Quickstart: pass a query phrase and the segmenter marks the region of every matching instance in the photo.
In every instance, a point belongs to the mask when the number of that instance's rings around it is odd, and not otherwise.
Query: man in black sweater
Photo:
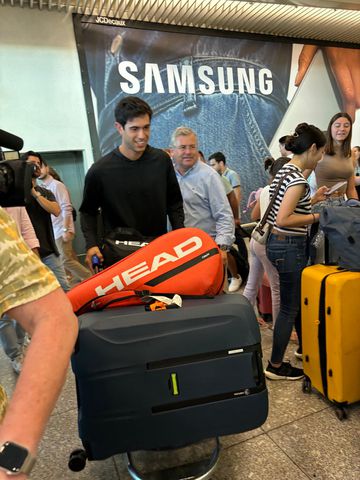
[[[126,97],[119,102],[115,110],[115,126],[121,137],[120,146],[102,158],[91,167],[86,175],[83,200],[80,208],[81,224],[87,247],[86,263],[92,269],[92,255],[97,255],[102,263],[103,257],[98,245],[97,225],[99,208],[101,209],[104,237],[117,227],[131,227],[147,237],[157,237],[167,232],[167,216],[173,229],[182,228],[184,224],[184,217],[182,197],[171,160],[165,152],[148,145],[152,110],[146,102],[136,97]]]

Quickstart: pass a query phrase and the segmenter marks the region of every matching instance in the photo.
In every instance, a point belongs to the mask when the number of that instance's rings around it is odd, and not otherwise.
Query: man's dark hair
[[[219,163],[222,161],[224,164],[225,166],[226,162],[226,159],[223,153],[221,152],[215,152],[209,156],[208,161],[215,159],[216,162]]]
[[[126,97],[119,101],[115,109],[115,120],[124,127],[128,120],[131,120],[137,117],[143,116],[148,114],[151,121],[152,115],[152,110],[150,106],[143,100],[137,97],[131,96]]]
[[[21,159],[25,161],[27,160],[29,156],[33,156],[38,158],[40,160],[40,164],[43,165],[47,166],[47,164],[45,160],[42,157],[40,153],[36,152],[30,150],[30,151],[27,152],[21,155]]]

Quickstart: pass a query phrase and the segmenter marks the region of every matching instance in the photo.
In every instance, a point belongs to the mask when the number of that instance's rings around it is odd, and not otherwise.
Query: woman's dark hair
[[[265,157],[264,162],[264,167],[266,171],[270,174],[270,176],[274,178],[279,171],[280,171],[283,166],[291,160],[289,157],[280,157],[275,160],[273,157]]]
[[[312,144],[315,144],[318,149],[322,147],[326,144],[326,138],[322,131],[314,125],[310,125],[306,123],[302,123],[297,126],[293,135],[288,135],[286,139],[285,148],[295,154],[301,154],[310,148]]]
[[[333,124],[337,119],[341,118],[345,118],[349,121],[350,125],[350,131],[346,139],[342,142],[341,148],[343,156],[347,157],[351,156],[351,148],[352,128],[353,122],[351,117],[348,113],[344,112],[339,112],[333,116],[330,120],[327,130],[327,140],[325,148],[325,153],[329,155],[335,155],[335,150],[334,141],[331,134],[331,129]]]
[[[51,166],[48,165],[49,173],[54,179],[61,182],[62,183],[63,183],[61,178],[57,171]]]

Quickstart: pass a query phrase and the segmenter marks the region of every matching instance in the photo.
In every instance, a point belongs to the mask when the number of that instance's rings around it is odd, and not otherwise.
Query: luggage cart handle
[[[169,469],[146,473],[140,473],[134,465],[132,455],[129,451],[127,454],[128,462],[127,468],[132,479],[137,480],[205,480],[210,479],[217,466],[221,449],[218,436],[214,439],[216,443],[214,448],[209,457],[196,462],[178,466]]]

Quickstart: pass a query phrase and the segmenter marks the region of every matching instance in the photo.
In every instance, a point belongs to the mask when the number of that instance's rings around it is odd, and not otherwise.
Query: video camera
[[[0,131],[0,206],[5,207],[20,206],[24,206],[30,201],[32,184],[33,166],[29,164],[25,161],[20,159],[19,151],[23,148],[23,140],[19,137],[2,130]],[[11,151],[2,151],[2,147],[9,149]]]

